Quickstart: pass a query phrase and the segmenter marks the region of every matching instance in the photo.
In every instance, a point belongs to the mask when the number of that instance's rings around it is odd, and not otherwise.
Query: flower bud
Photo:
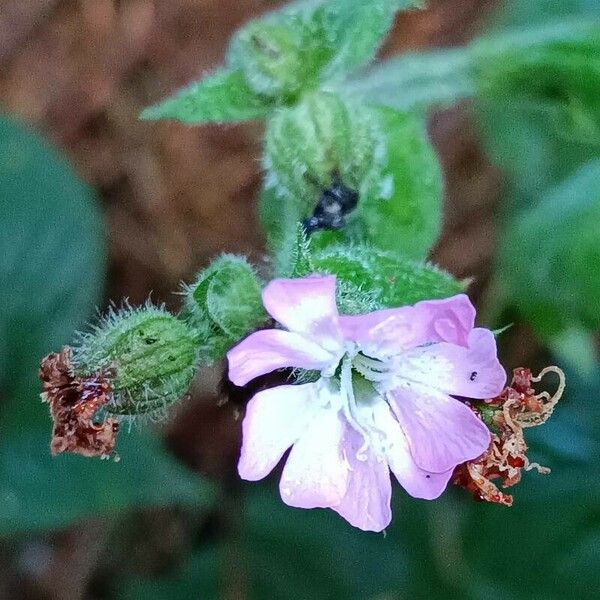
[[[113,396],[106,408],[108,414],[126,416],[143,415],[156,415],[182,398],[187,391],[194,374],[196,361],[196,334],[188,325],[165,310],[148,304],[144,307],[111,312],[92,333],[83,334],[73,360],[76,373],[93,373],[102,371],[109,374]]]
[[[464,284],[434,265],[422,263],[399,257],[364,245],[357,244],[352,246],[331,246],[325,249],[316,250],[312,257],[312,264],[316,272],[336,274],[339,283],[346,282],[356,288],[356,294],[350,294],[349,306],[356,305],[361,294],[369,310],[385,307],[394,307],[413,304],[420,301],[449,297],[464,292]]]
[[[265,321],[267,316],[262,305],[260,284],[252,267],[243,256],[223,255],[212,262],[205,270],[200,273],[195,283],[185,288],[185,318],[199,331],[201,355],[210,360],[220,359],[230,347]]]
[[[305,45],[302,22],[266,22],[261,20],[250,23],[239,31],[231,43],[228,58],[230,66],[242,70],[250,87],[257,93],[284,103],[293,103],[303,90],[314,88],[320,64],[320,54]]]
[[[359,198],[380,194],[379,180],[385,156],[385,147],[379,141],[383,138],[379,131],[377,116],[368,106],[349,103],[334,93],[314,93],[304,98],[302,102],[293,108],[280,111],[269,121],[266,136],[265,166],[267,170],[267,187],[274,187],[279,196],[293,199],[294,223],[312,214],[322,190],[331,186],[335,177],[347,188],[358,193]]]

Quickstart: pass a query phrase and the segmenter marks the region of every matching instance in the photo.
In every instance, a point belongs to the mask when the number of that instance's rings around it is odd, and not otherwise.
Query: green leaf
[[[383,105],[402,111],[422,110],[432,106],[444,107],[449,106],[463,99],[472,97],[475,93],[476,89],[472,74],[472,54],[469,47],[406,53],[381,62],[363,74],[337,85],[336,89],[354,100]]]
[[[213,500],[213,489],[205,480],[190,472],[167,455],[153,436],[121,431],[117,446],[122,459],[118,462],[94,460],[72,455],[51,456],[49,450],[50,425],[44,432],[28,431],[4,439],[0,449],[0,497],[3,507],[0,516],[0,536],[33,530],[65,527],[75,521],[149,505],[182,504],[206,508]]]
[[[474,46],[475,77],[479,96],[485,101],[514,106],[537,112],[544,117],[546,128],[549,124],[557,136],[567,139],[600,146],[600,101],[598,95],[600,84],[600,23],[584,19],[564,19],[555,23],[550,23],[532,30],[525,30],[480,40]]]
[[[583,167],[558,187],[548,192],[532,209],[515,214],[505,233],[500,268],[500,273],[509,289],[508,295],[532,324],[540,336],[546,340],[573,326],[593,331],[600,329],[600,277],[595,265],[600,264],[600,240],[597,227],[600,217],[600,160]]]
[[[171,97],[142,111],[140,118],[146,120],[173,119],[184,123],[195,124],[214,122],[236,122],[263,118],[272,110],[273,106],[269,100],[253,92],[249,86],[243,73],[239,70],[222,69],[197,82],[191,84]]]
[[[3,430],[39,423],[49,426],[47,411],[38,401],[40,385],[36,375],[41,357],[66,343],[91,314],[102,290],[104,278],[104,236],[102,220],[92,190],[79,180],[64,158],[38,135],[12,120],[0,118],[0,295],[0,364],[4,367],[0,375],[0,384],[11,401],[4,407]]]
[[[207,502],[209,490],[200,480],[189,475],[160,449],[157,441],[148,436],[122,434],[117,446],[124,456],[119,464],[64,455],[54,458],[50,454],[51,423],[47,406],[39,402],[40,383],[37,377],[40,358],[71,340],[74,332],[90,315],[102,289],[104,270],[103,225],[92,190],[80,181],[63,157],[39,136],[11,120],[1,119],[0,124],[0,223],[0,360],[3,398],[2,433],[0,444],[0,497],[3,507],[0,523],[0,534],[11,534],[28,530],[67,526],[74,520],[122,510],[148,503]]]
[[[381,197],[367,196],[354,217],[359,224],[353,232],[351,220],[349,235],[357,239],[363,238],[376,247],[415,259],[425,258],[437,240],[441,226],[443,182],[441,168],[435,152],[428,139],[424,122],[408,114],[381,107],[378,111],[387,149],[386,163],[383,172],[385,185],[391,189]]]
[[[414,0],[334,0],[326,4],[324,15],[326,33],[330,45],[334,50],[333,56],[323,73],[323,80],[344,77],[358,68],[372,61],[377,51],[387,36],[394,21],[395,14],[399,11],[421,6],[421,2]]]

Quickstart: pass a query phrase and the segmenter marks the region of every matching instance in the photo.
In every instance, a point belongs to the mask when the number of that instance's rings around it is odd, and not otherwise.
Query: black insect
[[[334,174],[331,186],[322,190],[312,216],[304,220],[303,224],[307,235],[309,235],[320,230],[334,230],[341,229],[345,224],[345,217],[349,213],[357,206],[359,198],[359,194],[355,191],[347,187],[341,180],[338,174]]]

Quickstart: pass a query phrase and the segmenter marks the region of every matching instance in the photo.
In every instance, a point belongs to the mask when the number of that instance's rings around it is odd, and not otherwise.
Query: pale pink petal
[[[466,345],[469,333],[474,325],[475,311],[467,295],[460,294],[447,299],[420,302],[415,305],[377,311],[363,315],[341,317],[340,322],[344,338],[358,343],[366,354],[374,356],[392,356],[407,349],[433,342],[445,341],[461,345]]]
[[[420,331],[415,331],[413,316],[413,307],[407,306],[398,308],[381,310],[362,315],[340,316],[340,323],[343,335],[346,340],[358,343],[364,353],[373,356],[392,356],[403,350],[414,346],[423,343],[419,335]]]
[[[277,279],[270,282],[265,288],[262,295],[265,308],[274,319],[291,331],[302,333],[333,351],[340,349],[341,339],[336,302],[336,276],[311,276],[299,279]]]
[[[439,497],[446,488],[454,470],[453,468],[441,473],[431,472],[419,468],[412,457],[406,438],[398,422],[394,417],[388,405],[382,402],[373,410],[376,428],[385,434],[387,443],[385,450],[385,456],[390,468],[405,491],[413,497],[431,500]]]
[[[228,374],[229,378],[235,385],[242,386],[258,376],[266,374],[280,368],[293,367],[321,370],[329,366],[333,363],[337,364],[337,357],[330,352],[300,334],[281,330],[270,329],[255,332],[243,340],[227,353],[229,369]]]
[[[363,444],[363,437],[347,424],[343,442],[345,453],[349,468],[348,484],[345,496],[339,504],[331,507],[343,517],[352,525],[362,530],[379,532],[386,528],[391,520],[391,485],[388,464],[383,460],[378,458],[370,448],[366,453],[365,460],[360,460],[355,457]]]
[[[497,357],[496,342],[492,331],[476,327],[469,335],[468,341],[469,347],[465,347],[443,342],[413,349],[401,354],[394,359],[394,378],[404,379],[410,382],[417,382],[448,394],[477,399],[486,399],[496,397],[504,388],[506,381],[506,374]]]
[[[411,384],[407,383],[405,387],[394,390],[387,395],[391,407],[406,437],[413,458],[418,467],[427,471],[438,473],[444,473],[459,464],[478,457],[488,448],[490,440],[490,432],[478,416],[465,404],[440,392],[417,383]]]
[[[258,392],[248,403],[242,427],[243,435],[241,453],[238,465],[238,470],[241,478],[254,481],[264,478],[277,464],[285,452],[302,434],[320,409],[318,398],[317,384],[311,383],[302,385],[285,385]]]
[[[349,469],[343,453],[342,437],[344,432],[344,424],[337,412],[331,409],[323,409],[314,418],[307,429],[293,446],[284,468],[279,486],[282,499],[288,505],[300,508],[331,507],[339,504],[347,491]]]
[[[428,342],[439,341],[444,341],[459,345],[466,346],[469,334],[474,326],[476,312],[469,298],[464,294],[460,294],[444,299],[422,301],[414,305],[416,313],[415,317],[424,327],[423,335]]]

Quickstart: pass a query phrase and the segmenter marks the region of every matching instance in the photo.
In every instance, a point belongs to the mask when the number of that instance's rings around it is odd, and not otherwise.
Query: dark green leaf
[[[547,339],[575,325],[592,330],[600,330],[600,278],[596,265],[600,264],[600,238],[597,227],[600,217],[600,162],[596,161],[585,166],[555,189],[550,191],[530,210],[516,213],[510,223],[505,234],[500,273],[507,283],[509,295],[543,338]]]
[[[205,507],[211,503],[214,491],[205,480],[191,473],[166,454],[154,436],[121,432],[118,444],[121,460],[117,463],[109,460],[103,461],[71,455],[51,456],[49,450],[49,438],[50,426],[44,431],[35,430],[4,438],[0,450],[0,499],[3,509],[0,515],[0,536],[31,530],[65,527],[74,521],[105,514],[112,514],[125,510],[148,505],[182,504]]]
[[[476,90],[472,75],[472,59],[469,47],[416,52],[404,54],[379,63],[362,75],[338,85],[340,91],[356,100],[384,105],[402,111],[417,109],[425,109],[431,106],[449,106],[462,99],[472,97]]]
[[[13,400],[5,408],[4,429],[9,423],[48,423],[46,410],[38,403],[39,384],[37,377],[37,369],[42,356],[68,342],[76,328],[81,327],[93,310],[103,286],[104,272],[103,224],[91,189],[79,180],[67,162],[43,139],[14,121],[0,119],[0,280],[0,336],[2,340],[0,364],[5,366],[0,381],[5,396]]]

